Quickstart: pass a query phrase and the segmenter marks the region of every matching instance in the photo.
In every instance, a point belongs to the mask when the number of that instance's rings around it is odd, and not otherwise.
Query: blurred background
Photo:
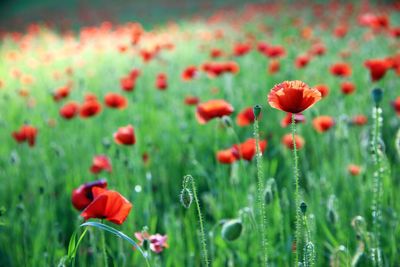
[[[147,28],[157,24],[164,23],[170,20],[175,20],[194,15],[211,15],[210,12],[217,9],[239,8],[248,3],[259,3],[267,1],[255,0],[248,1],[234,0],[169,0],[165,1],[159,0],[146,0],[132,1],[116,0],[112,1],[106,0],[76,0],[64,1],[42,0],[37,1],[17,0],[5,0],[0,2],[0,31],[21,31],[31,22],[43,23],[59,29],[76,29],[81,25],[90,26],[97,25],[104,21],[109,21],[115,23],[121,23],[131,21],[139,21]]]

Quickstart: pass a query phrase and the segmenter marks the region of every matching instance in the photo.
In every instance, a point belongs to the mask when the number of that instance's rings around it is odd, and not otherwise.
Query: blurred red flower
[[[320,116],[313,119],[313,125],[314,127],[317,132],[322,133],[327,131],[332,128],[335,124],[335,120],[330,116]]]
[[[156,82],[156,88],[160,90],[164,90],[167,89],[168,86],[167,77],[165,73],[161,73],[157,75]]]
[[[186,68],[183,72],[181,76],[184,81],[188,81],[191,80],[196,77],[197,71],[197,67],[195,66],[190,66]]]
[[[386,59],[372,59],[365,61],[364,65],[368,68],[370,72],[370,76],[372,81],[377,81],[383,78],[388,70],[390,69],[391,65],[391,63]]]
[[[392,103],[393,108],[398,116],[400,116],[400,96],[396,98]]]
[[[93,197],[93,201],[85,208],[81,214],[85,221],[91,218],[105,219],[113,223],[120,225],[125,221],[132,207],[132,204],[120,194],[118,192],[109,190],[99,187],[93,187],[92,190]]]
[[[281,120],[281,126],[285,128],[285,127],[289,126],[292,122],[292,113],[287,113],[285,117]],[[305,121],[305,116],[302,114],[300,113],[294,114],[295,116],[295,123],[304,123]]]
[[[298,68],[303,68],[307,66],[310,60],[310,57],[306,55],[301,55],[297,57],[295,61],[295,67]]]
[[[362,126],[366,124],[367,124],[368,120],[367,116],[363,115],[356,115],[352,117],[351,122],[352,125]]]
[[[92,161],[92,165],[90,169],[90,170],[93,174],[97,174],[104,170],[105,171],[110,172],[112,171],[112,167],[110,159],[107,156],[103,155],[98,155],[94,157]]]
[[[351,94],[356,90],[355,86],[352,82],[346,81],[341,84],[341,89],[342,93],[346,95]]]
[[[79,112],[79,104],[73,101],[72,101],[65,104],[60,108],[59,113],[62,117],[68,120],[74,118]]]
[[[312,106],[321,99],[321,94],[318,90],[314,88],[310,88],[308,85],[301,81],[295,80],[297,81],[285,81],[281,83],[274,86],[271,90],[268,96],[268,102],[272,107],[286,112],[295,113],[299,113],[307,109]]]
[[[253,138],[249,138],[244,142],[240,144],[237,144],[233,145],[232,150],[233,155],[237,158],[241,158],[247,160],[247,161],[251,161],[256,154],[256,140]],[[260,140],[259,144],[261,153],[265,153],[264,152],[267,146],[267,141],[265,140]]]
[[[321,97],[323,98],[327,96],[328,96],[330,91],[328,86],[324,84],[321,84],[317,85],[313,88],[315,88],[321,93]]]
[[[337,63],[335,64],[334,64],[330,67],[330,71],[333,75],[341,77],[347,77],[351,75],[352,71],[351,66],[346,63]]]
[[[185,104],[190,106],[191,105],[197,105],[199,102],[200,101],[198,97],[194,96],[186,96],[184,102]]]
[[[134,128],[130,125],[128,125],[124,127],[120,127],[116,133],[114,133],[114,139],[117,144],[126,145],[132,145],[136,143],[135,133],[134,132]]]
[[[85,118],[87,118],[95,116],[101,112],[102,108],[100,103],[96,100],[85,100],[85,102],[81,105],[80,110],[80,117]]]
[[[74,207],[78,210],[82,210],[86,208],[93,200],[92,188],[95,187],[107,188],[107,182],[105,179],[101,179],[93,182],[86,183],[73,190],[71,198],[72,203]]]
[[[246,126],[251,124],[254,122],[255,118],[254,114],[253,109],[252,107],[248,107],[239,112],[239,113],[236,118],[236,122],[238,126]],[[260,116],[261,118],[261,114],[260,112]]]
[[[59,88],[54,92],[53,93],[53,99],[57,102],[67,97],[70,93],[71,88],[70,85],[67,85]]]
[[[293,149],[294,147],[293,141],[292,134],[287,134],[283,136],[282,140],[282,144],[288,148],[289,149]],[[300,149],[304,146],[305,142],[303,138],[301,136],[297,135],[295,135],[295,137],[296,149]]]
[[[233,152],[232,148],[227,149],[218,151],[216,156],[218,161],[219,162],[223,164],[231,164],[237,160],[237,159]]]
[[[234,110],[232,106],[227,102],[224,100],[217,99],[215,100],[210,100],[206,102],[202,103],[201,103],[197,106],[196,117],[198,121],[200,124],[204,124],[210,120],[214,118],[221,117],[226,115],[230,115]]]
[[[251,49],[251,45],[247,43],[236,43],[233,49],[233,55],[236,56],[242,56],[248,53]]]
[[[134,79],[129,76],[125,77],[123,77],[120,81],[120,83],[122,90],[129,92],[129,91],[133,91],[135,86],[135,79]]]
[[[349,164],[347,170],[348,168],[348,172],[353,176],[358,176],[361,172],[361,167],[357,165],[353,164]]]
[[[12,137],[19,143],[26,142],[28,142],[29,146],[32,147],[34,146],[36,141],[36,137],[38,132],[37,128],[34,127],[29,125],[24,125],[18,130],[20,131],[15,131],[12,133]]]
[[[128,103],[127,99],[123,96],[116,93],[109,93],[105,95],[104,99],[105,105],[111,108],[122,109],[126,108],[128,104]]]
[[[273,60],[269,63],[268,70],[269,74],[273,74],[279,72],[280,68],[280,62],[277,60]]]

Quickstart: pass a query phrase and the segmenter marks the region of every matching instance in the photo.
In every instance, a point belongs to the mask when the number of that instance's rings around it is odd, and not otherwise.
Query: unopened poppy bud
[[[227,241],[233,241],[239,238],[241,234],[243,229],[243,225],[240,219],[232,219],[234,220],[229,220],[223,224],[222,229],[222,237]]]
[[[189,208],[193,200],[193,198],[192,194],[190,190],[186,188],[183,188],[180,195],[180,201],[183,206],[187,209]]]
[[[228,116],[223,116],[222,119],[222,121],[225,127],[230,128],[232,125],[232,121],[230,117]]]
[[[383,97],[383,90],[379,88],[376,88],[372,90],[372,96],[373,100],[377,106],[380,103]]]
[[[103,138],[102,143],[105,149],[108,149],[111,145],[111,143],[109,139],[107,138]]]
[[[257,106],[256,104],[253,108],[253,112],[255,119],[259,119],[258,118],[261,112],[261,106],[257,104]]]
[[[304,202],[303,201],[300,205],[300,209],[304,216],[306,214],[307,208],[307,204]]]
[[[330,209],[329,211],[328,209],[328,215],[327,213],[328,220],[331,224],[335,224],[337,221],[338,220],[336,212],[334,210]]]
[[[273,200],[273,193],[271,189],[271,187],[267,187],[264,192],[264,198],[265,202],[267,205],[271,203]]]

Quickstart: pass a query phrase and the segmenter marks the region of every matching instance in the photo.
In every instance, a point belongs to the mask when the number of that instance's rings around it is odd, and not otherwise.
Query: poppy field
[[[59,28],[40,23],[31,23],[22,31],[1,31],[0,39],[0,266],[305,266],[400,266],[400,11],[400,5],[392,2],[378,4],[366,1],[350,3],[320,2],[247,4],[239,7],[218,9],[209,14],[193,15],[152,26],[143,26],[140,21],[115,23],[106,20],[98,25],[83,25],[77,30]]]

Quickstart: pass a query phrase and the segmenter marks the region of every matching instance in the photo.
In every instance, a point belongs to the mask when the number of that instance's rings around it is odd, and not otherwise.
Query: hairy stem
[[[191,186],[191,190],[193,194],[194,200],[196,204],[197,211],[199,219],[200,233],[200,238],[203,253],[204,266],[208,267],[210,263],[209,263],[207,246],[204,228],[203,223],[203,217],[201,211],[194,180],[192,176],[187,174],[184,178],[183,184],[183,188],[190,189],[188,188],[188,184],[189,182]]]
[[[299,255],[300,235],[300,208],[299,187],[299,180],[298,159],[297,150],[295,137],[296,133],[295,114],[292,114],[292,121],[291,125],[292,133],[293,149],[292,151],[294,164],[294,168],[295,190],[295,209],[296,213],[295,226],[295,242],[296,246],[295,255],[295,266],[298,266]]]
[[[263,254],[263,260],[264,266],[268,266],[268,247],[266,235],[266,229],[267,221],[265,209],[265,203],[263,199],[263,190],[264,186],[263,177],[262,162],[262,157],[259,144],[260,143],[258,119],[255,119],[254,124],[254,135],[256,142],[256,156],[257,178],[257,188],[258,202],[258,206],[260,217],[259,222],[259,226],[261,234],[261,242]]]

